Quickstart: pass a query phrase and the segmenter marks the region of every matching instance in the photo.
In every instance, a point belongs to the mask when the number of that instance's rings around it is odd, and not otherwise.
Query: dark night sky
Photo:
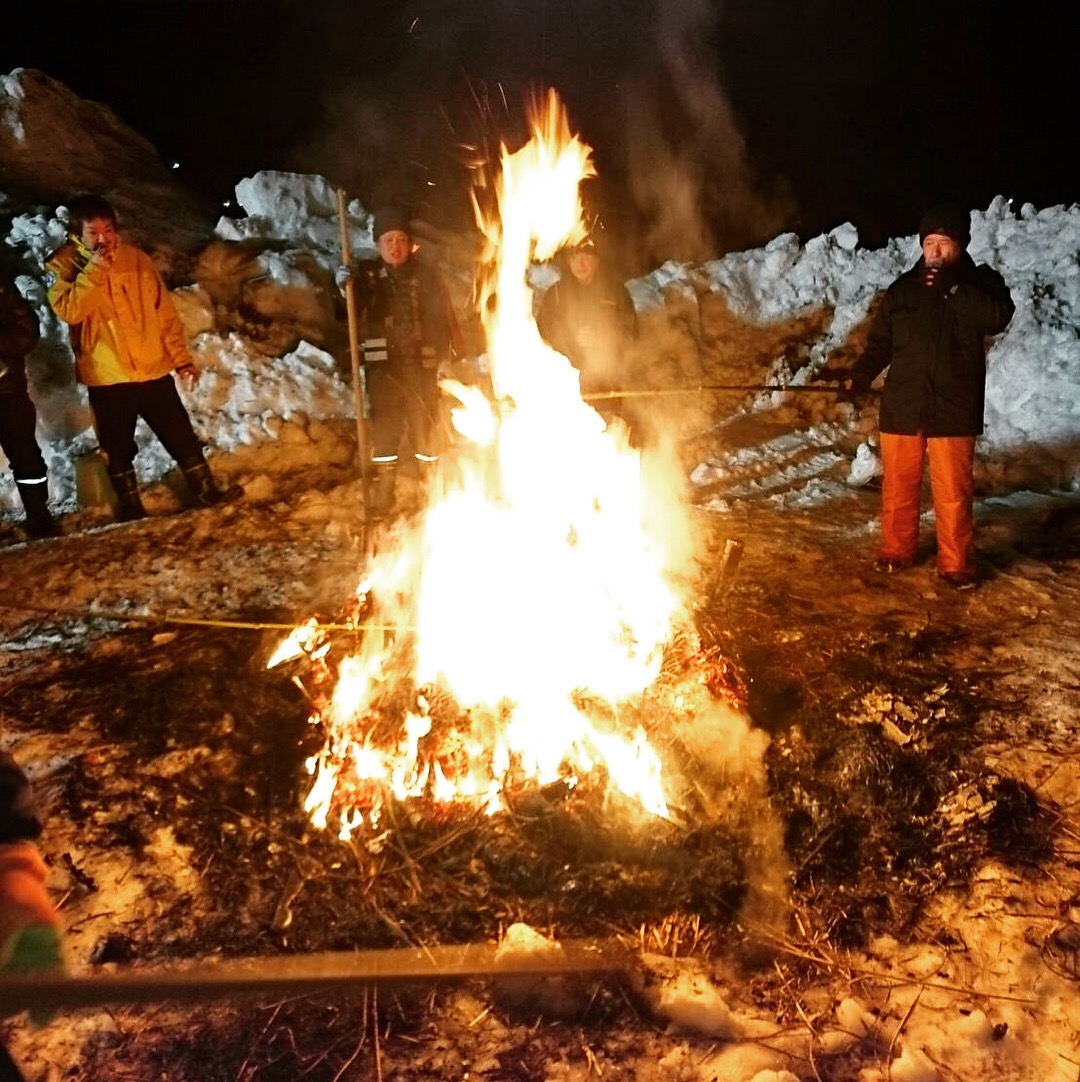
[[[428,216],[458,225],[465,205],[462,143],[491,145],[497,136],[520,137],[523,102],[530,88],[555,85],[565,97],[574,126],[595,149],[601,174],[597,199],[608,219],[642,216],[641,162],[674,161],[697,176],[717,249],[760,242],[786,226],[807,237],[851,219],[868,245],[914,230],[920,210],[946,196],[982,208],[998,193],[1041,206],[1077,201],[1077,176],[1064,162],[1073,134],[1073,50],[1063,4],[1035,2],[1006,17],[984,3],[902,4],[864,0],[537,0],[522,5],[505,0],[359,0],[114,0],[82,30],[87,6],[54,2],[41,11],[53,30],[0,34],[0,69],[39,67],[85,97],[105,102],[154,143],[164,159],[181,161],[180,176],[215,204],[230,196],[235,181],[263,167],[323,172],[371,204],[386,194],[426,195]]]

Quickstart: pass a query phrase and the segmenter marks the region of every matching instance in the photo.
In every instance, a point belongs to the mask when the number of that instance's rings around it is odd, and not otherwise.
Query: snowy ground
[[[829,393],[713,391],[633,400],[647,430],[677,435],[701,534],[699,620],[751,681],[746,711],[760,755],[748,781],[711,795],[740,808],[756,784],[762,823],[785,822],[787,854],[766,846],[762,881],[785,883],[782,911],[744,910],[733,924],[658,911],[636,928],[643,975],[627,987],[594,989],[570,1011],[514,1007],[483,983],[372,1004],[298,1004],[72,1013],[37,1031],[20,1018],[6,1024],[10,1046],[31,1078],[472,1078],[910,1082],[1080,1079],[1080,892],[1076,812],[1080,651],[1075,616],[1080,580],[1080,466],[1079,209],[1014,207],[1002,199],[973,216],[973,256],[1003,272],[1018,307],[1012,325],[991,349],[987,425],[978,463],[980,588],[969,595],[945,592],[933,574],[929,516],[921,565],[900,576],[875,577],[875,404],[838,403]],[[228,508],[186,513],[167,458],[145,432],[139,465],[151,518],[117,527],[93,497],[92,435],[61,330],[44,306],[40,259],[63,235],[51,207],[9,206],[8,244],[22,260],[21,290],[37,307],[44,337],[30,365],[63,538],[25,543],[8,472],[0,481],[4,599],[0,611],[0,742],[33,772],[50,814],[43,845],[76,973],[114,964],[154,965],[196,956],[384,944],[347,933],[361,918],[410,942],[433,942],[445,928],[380,885],[408,879],[409,860],[350,875],[354,853],[298,826],[300,779],[291,773],[306,706],[288,682],[260,672],[275,632],[213,623],[290,624],[313,612],[335,613],[357,584],[363,504],[352,461],[353,408],[330,275],[337,261],[333,195],[321,179],[262,174],[237,188],[248,218],[223,222],[196,254],[159,253],[185,284],[176,296],[205,377],[187,401],[220,475],[243,485],[244,498]],[[667,265],[631,285],[643,327],[640,348],[628,364],[636,386],[804,384],[825,359],[856,350],[873,295],[916,258],[914,236],[868,252],[848,225],[801,246],[793,236],[701,266]],[[933,807],[899,823],[945,838],[939,878],[931,862],[906,877],[887,818],[890,770],[868,779],[836,759],[849,740],[872,740],[896,774],[939,765]],[[456,894],[440,895],[450,877],[421,862],[426,887],[446,913],[473,909],[485,936],[526,915],[541,932],[561,933],[560,908],[466,896],[473,868],[462,866]],[[829,801],[792,765],[818,762],[849,817],[813,819]],[[715,578],[725,539],[745,546],[734,583]],[[363,207],[351,207],[354,249],[371,245]],[[310,1054],[313,1017],[328,1033],[322,1055]],[[857,876],[836,871],[844,851],[860,852]],[[349,889],[355,912],[327,911]],[[799,817],[825,826],[797,839]],[[948,861],[949,830],[964,861]]]
[[[863,491],[828,515],[747,500],[725,515],[707,511],[714,555],[728,535],[746,546],[736,581],[709,611],[723,621],[752,682],[748,715],[781,749],[819,724],[878,727],[907,752],[962,746],[957,769],[977,758],[994,774],[1030,785],[1052,820],[1053,845],[1047,852],[986,854],[962,881],[944,881],[913,911],[900,904],[864,944],[848,944],[838,935],[835,886],[798,876],[779,924],[750,911],[724,934],[683,918],[642,925],[644,986],[629,988],[621,1011],[599,1005],[535,1026],[535,1010],[513,1010],[483,983],[447,990],[398,1016],[388,993],[379,1053],[383,1077],[710,1079],[1072,1079],[1078,1070],[1076,937],[1080,883],[1075,855],[1079,645],[1075,632],[1080,524],[1067,503],[984,504],[979,549],[987,579],[974,594],[943,593],[929,564],[886,579],[867,571],[874,495]],[[243,744],[269,740],[265,725],[288,728],[287,709],[256,690],[268,635],[157,622],[124,624],[86,618],[90,610],[264,620],[328,608],[354,584],[354,481],[330,477],[300,485],[277,503],[171,515],[0,553],[8,582],[17,574],[30,611],[4,610],[4,745],[31,767],[52,814],[43,843],[66,922],[74,971],[90,971],[110,957],[143,966],[191,956],[195,923],[272,952],[289,942],[274,929],[282,899],[292,893],[283,873],[262,869],[242,910],[226,913],[193,821],[224,841],[254,814],[271,826],[268,850],[304,852],[303,837],[285,831],[291,782],[253,773]],[[150,1078],[150,1063],[174,1078],[271,1078],[289,1028],[311,1023],[290,1001],[250,1008],[92,1012],[63,1015],[40,1031],[16,1023],[10,1044],[33,1078],[60,1078],[71,1068],[95,1078]],[[374,1077],[374,1046],[361,1008],[335,1014],[325,1078],[358,1049],[351,1077]],[[995,814],[985,790],[960,787],[949,797],[957,828]],[[236,1042],[212,1075],[191,1073],[193,1050]],[[115,668],[139,674],[119,696],[106,685]],[[296,899],[298,938],[312,900]],[[176,695],[198,704],[181,713]]]

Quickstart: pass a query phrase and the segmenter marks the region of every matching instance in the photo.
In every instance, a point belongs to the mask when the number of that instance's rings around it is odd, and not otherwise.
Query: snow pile
[[[989,363],[986,417],[986,446],[991,452],[1020,451],[1028,444],[1064,451],[1072,461],[1080,438],[1080,397],[1077,393],[1080,366],[1080,207],[1037,210],[1026,203],[1017,218],[1007,212],[1005,200],[997,200],[985,215],[976,217],[973,232],[973,255],[1002,271],[1017,308],[1010,325],[993,349]]]
[[[1010,288],[1017,310],[1009,327],[993,345],[988,358],[986,434],[980,451],[985,455],[1036,447],[1053,447],[1076,442],[1080,436],[1080,399],[1074,391],[1080,375],[1080,266],[1075,255],[1080,248],[1080,206],[1037,209],[1026,203],[1016,215],[1010,201],[998,196],[986,211],[972,214],[971,258],[999,270]],[[801,246],[793,234],[780,235],[760,250],[733,254],[700,267],[712,290],[722,292],[731,306],[750,322],[779,321],[823,305],[834,309],[831,324],[812,354],[822,364],[866,317],[871,300],[920,257],[917,235],[893,240],[880,250],[859,250],[856,229],[848,223]],[[663,267],[655,276],[661,282],[672,277]],[[804,382],[814,365],[796,383]]]
[[[291,246],[330,256],[334,267],[341,263],[341,241],[337,196],[334,188],[322,177],[266,170],[240,181],[235,188],[237,202],[246,214],[246,218],[221,217],[214,231],[216,236],[228,241],[275,240],[287,242]],[[373,256],[375,247],[372,235],[372,219],[357,199],[347,203],[351,250],[356,257]]]
[[[348,421],[356,414],[343,359],[343,334],[332,277],[341,256],[336,192],[324,178],[264,170],[235,187],[246,218],[221,218],[194,265],[195,283],[177,293],[178,305],[206,378],[185,400],[212,455],[262,447],[268,459],[261,472],[287,467],[280,441],[301,435],[307,462],[318,442],[304,426]],[[998,463],[1024,461],[1037,478],[1044,467],[1047,484],[1080,479],[1080,398],[1074,391],[1080,372],[1080,265],[1080,207],[1014,210],[1000,197],[972,220],[972,257],[1002,272],[1017,304],[1016,317],[990,349],[985,438],[979,444],[981,468],[992,474]],[[794,372],[778,357],[761,381],[805,383],[830,357],[857,337],[873,297],[918,258],[917,237],[897,238],[879,250],[861,250],[855,228],[847,223],[802,245],[792,233],[779,236],[763,247],[699,265],[668,263],[628,285],[638,309],[684,314],[708,294],[720,294],[743,324],[768,325],[824,309],[830,314],[806,361]],[[872,425],[856,411],[830,405],[801,418],[803,431],[785,442],[748,446],[699,466],[692,478],[696,484],[733,480],[736,499],[782,499],[806,507],[844,495],[846,485],[863,483],[877,472]],[[67,332],[46,305],[42,261],[63,240],[64,222],[38,208],[12,216],[5,241],[22,260],[18,286],[37,312],[43,338],[28,362],[56,507],[70,511],[76,499],[72,459],[95,444],[83,390],[75,385]],[[154,438],[141,429],[138,469],[143,481],[159,479],[172,465]],[[355,200],[348,207],[350,244],[359,258],[373,254],[370,217]],[[18,507],[9,473],[0,480],[0,507]],[[777,411],[790,396],[761,395],[754,408]],[[3,100],[9,127],[18,87]],[[323,448],[336,462],[342,454],[334,439]]]

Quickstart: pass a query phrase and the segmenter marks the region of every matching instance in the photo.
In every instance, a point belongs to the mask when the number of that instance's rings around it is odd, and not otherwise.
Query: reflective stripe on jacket
[[[54,277],[47,296],[56,314],[73,328],[71,336],[80,381],[92,387],[155,380],[191,361],[185,335],[169,293],[149,256],[136,247],[121,243],[116,250],[112,265],[107,268],[88,263],[90,253],[73,239],[51,256],[46,266]]]
[[[359,280],[364,284],[360,295],[362,325],[366,338],[364,345],[365,363],[384,361],[392,366],[418,363],[427,369],[433,369],[453,354],[462,352],[461,336],[446,287],[436,270],[413,256],[401,268],[391,268],[381,262],[365,267]]]

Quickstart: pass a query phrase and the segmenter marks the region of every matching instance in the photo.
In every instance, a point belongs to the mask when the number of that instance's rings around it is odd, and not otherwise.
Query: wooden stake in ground
[[[351,367],[356,414],[357,446],[361,475],[364,485],[365,521],[368,516],[370,457],[368,448],[367,425],[364,404],[364,390],[361,371],[359,337],[356,306],[355,282],[351,277],[344,289],[346,308]],[[337,193],[343,264],[351,269],[353,265],[349,233],[345,190],[339,187]]]

